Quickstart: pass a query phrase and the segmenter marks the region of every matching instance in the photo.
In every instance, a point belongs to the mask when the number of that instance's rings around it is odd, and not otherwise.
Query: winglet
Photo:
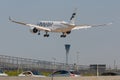
[[[11,17],[9,15],[9,20],[11,20]]]
[[[12,21],[11,17],[9,15],[9,20]]]
[[[26,25],[28,23],[19,22],[11,19],[11,17],[9,15],[9,20],[12,22],[19,24]]]

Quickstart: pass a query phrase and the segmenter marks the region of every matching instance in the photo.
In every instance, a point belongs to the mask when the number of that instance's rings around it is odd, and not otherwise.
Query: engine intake
[[[32,28],[31,27],[30,32],[35,33],[39,32],[38,31],[38,29],[34,27],[35,28]]]
[[[65,32],[68,34],[69,34],[72,32],[70,31]]]

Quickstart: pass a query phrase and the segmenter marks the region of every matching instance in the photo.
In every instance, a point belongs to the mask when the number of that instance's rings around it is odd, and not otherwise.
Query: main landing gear
[[[49,37],[49,35],[47,31],[45,35],[44,33],[44,37]]]
[[[44,34],[44,37],[49,37],[49,34]]]
[[[46,30],[46,34],[44,34],[44,37],[49,37],[49,35],[47,31]],[[40,31],[38,31],[38,35],[40,35]]]
[[[59,37],[64,38],[66,37],[66,33],[64,33]]]
[[[66,37],[66,35],[62,35],[59,37],[64,38]]]

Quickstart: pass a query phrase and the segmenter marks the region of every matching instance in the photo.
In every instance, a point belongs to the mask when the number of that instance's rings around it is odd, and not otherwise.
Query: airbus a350
[[[44,31],[45,32],[44,37],[49,37],[49,34],[47,33],[52,32],[62,33],[63,34],[59,36],[62,37],[63,37],[63,38],[67,36],[67,35],[71,33],[72,30],[76,30],[90,28],[92,27],[105,26],[112,24],[112,23],[103,24],[97,25],[76,25],[75,22],[76,12],[73,12],[72,16],[71,17],[69,22],[63,21],[41,21],[36,24],[32,24],[21,22],[14,20],[9,17],[9,20],[12,22],[23,25],[30,27],[30,31],[33,33],[38,33],[36,34],[40,35],[40,31]]]

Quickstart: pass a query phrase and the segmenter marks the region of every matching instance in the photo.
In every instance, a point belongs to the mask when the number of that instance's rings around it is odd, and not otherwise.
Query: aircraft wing
[[[76,25],[72,30],[84,29],[93,27],[106,26],[113,24],[111,23],[106,23],[108,24],[104,24],[94,25]]]
[[[20,22],[13,20],[9,17],[9,20],[12,22],[23,25],[31,27],[34,27],[38,29],[38,30],[49,31],[50,33],[51,29],[44,27],[32,24],[24,23],[25,22]]]

